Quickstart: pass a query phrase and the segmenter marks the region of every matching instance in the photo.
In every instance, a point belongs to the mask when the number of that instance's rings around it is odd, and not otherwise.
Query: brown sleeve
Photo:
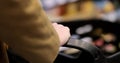
[[[39,0],[1,0],[0,3],[0,40],[1,40],[7,43],[14,53],[15,53],[21,56],[32,63],[52,63],[56,57],[58,53],[59,45],[59,40],[55,30],[53,28],[50,21],[49,21],[42,8],[39,2]]]

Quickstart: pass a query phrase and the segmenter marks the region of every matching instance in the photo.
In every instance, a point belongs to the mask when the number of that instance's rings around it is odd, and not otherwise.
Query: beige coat
[[[27,60],[31,63],[53,63],[58,53],[59,45],[59,40],[55,30],[53,28],[50,21],[49,21],[44,12],[42,8],[39,3],[39,0],[0,0],[0,39],[1,41],[6,43],[11,49],[12,47],[12,51],[17,54],[21,56]],[[3,63],[5,63],[4,61]]]

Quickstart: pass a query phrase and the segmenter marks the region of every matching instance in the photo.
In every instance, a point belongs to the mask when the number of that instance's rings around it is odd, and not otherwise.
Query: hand
[[[54,27],[58,35],[60,40],[60,44],[61,46],[65,44],[68,40],[71,35],[70,34],[70,29],[68,27],[64,26],[61,24],[53,23],[53,27]]]

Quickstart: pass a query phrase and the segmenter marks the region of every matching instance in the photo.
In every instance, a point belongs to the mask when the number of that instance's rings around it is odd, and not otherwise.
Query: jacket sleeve
[[[59,45],[59,39],[56,32],[53,28],[50,21],[49,21],[42,8],[39,1],[37,0],[0,0],[0,40],[7,43],[10,48],[11,48],[14,53],[19,55],[26,59],[27,60],[31,63],[53,63],[58,53]]]

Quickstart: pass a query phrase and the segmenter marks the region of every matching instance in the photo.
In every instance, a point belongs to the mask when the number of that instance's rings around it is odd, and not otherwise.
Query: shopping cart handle
[[[80,54],[78,58],[74,57],[72,57],[63,53],[59,53],[57,62],[54,63],[120,63],[120,59],[119,61],[120,57],[120,52],[114,54],[110,56],[106,57],[104,55],[101,51],[101,50],[91,43],[80,41],[82,40],[74,39],[70,39],[66,45],[64,45],[64,47],[68,47],[77,49],[83,52],[82,53],[81,56]]]
[[[70,39],[66,45],[64,45],[64,47],[68,47],[80,50],[82,52],[81,55],[80,54],[78,58],[74,57],[72,57],[69,55],[63,53],[59,53],[57,60],[58,61],[54,63],[64,63],[68,62],[69,63],[74,63],[72,62],[77,63],[82,63],[80,62],[89,63],[95,63],[96,61],[99,62],[105,62],[105,58],[101,51],[100,50],[100,49],[95,46],[91,43],[80,41],[82,40],[74,39]],[[63,62],[61,61],[64,60]]]

